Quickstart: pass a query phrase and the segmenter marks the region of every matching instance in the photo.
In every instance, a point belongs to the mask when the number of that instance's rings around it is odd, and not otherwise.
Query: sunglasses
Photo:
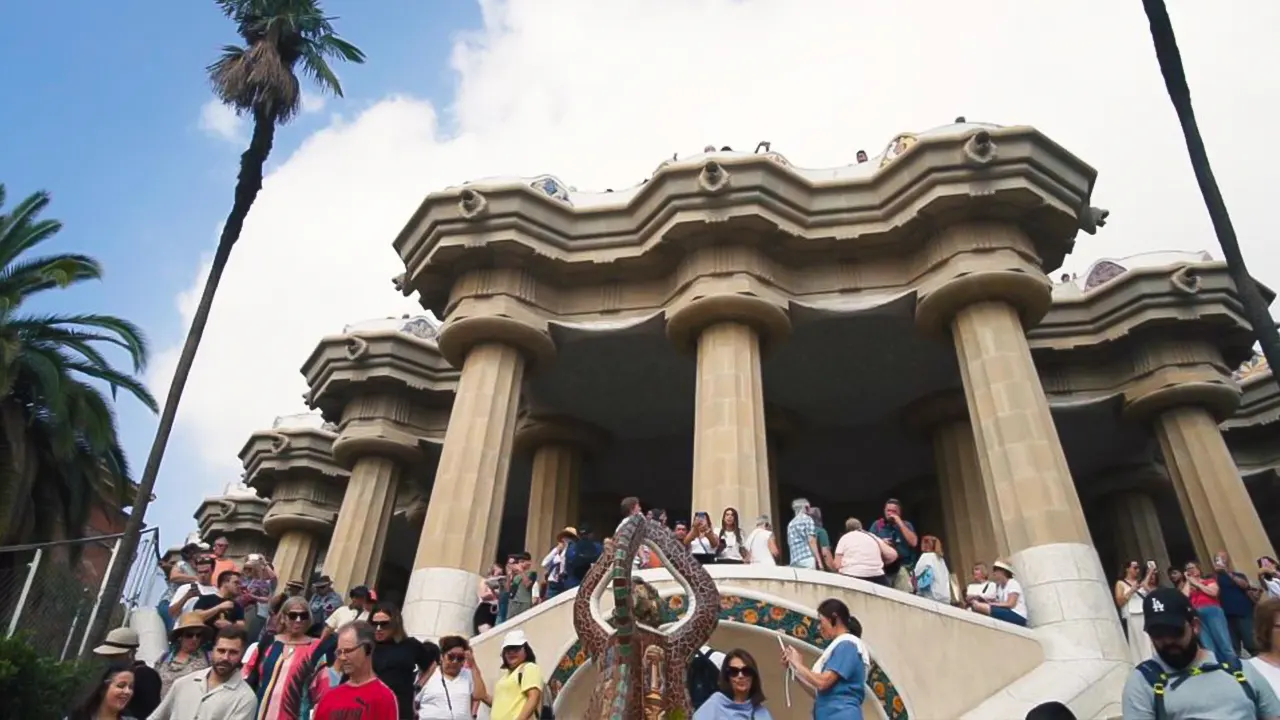
[[[466,657],[465,653],[447,653],[445,656],[446,659],[453,662],[461,662],[465,661]]]
[[[375,629],[384,629],[392,623],[388,620],[389,621],[373,621],[369,624]]]
[[[291,620],[298,621],[304,621],[309,619],[310,617],[309,613],[305,612],[290,612],[286,613],[286,617]]]
[[[726,676],[731,678],[736,677],[754,677],[755,673],[751,668],[738,666],[728,666],[725,670]]]
[[[188,631],[182,633],[180,637],[184,639],[197,639],[202,638],[204,633],[198,630]]]

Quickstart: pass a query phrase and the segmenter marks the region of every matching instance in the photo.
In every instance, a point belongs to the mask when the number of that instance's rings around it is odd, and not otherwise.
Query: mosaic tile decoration
[[[732,595],[723,595],[721,599],[720,620],[760,627],[788,635],[820,649],[828,643],[820,634],[816,618],[763,601]],[[866,683],[880,702],[889,720],[909,720],[909,715],[899,692],[882,668],[873,660]],[[585,664],[588,658],[580,643],[575,641],[558,663],[547,684],[553,701],[578,668]],[[685,598],[682,594],[666,597],[662,607],[664,623],[676,621],[685,611]]]

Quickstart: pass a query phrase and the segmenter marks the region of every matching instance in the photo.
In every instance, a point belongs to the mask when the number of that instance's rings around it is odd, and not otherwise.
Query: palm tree
[[[131,360],[133,374],[144,370],[148,349],[142,332],[130,322],[104,314],[22,314],[22,306],[43,293],[102,278],[102,267],[92,257],[76,254],[33,255],[32,251],[55,236],[62,227],[59,221],[39,218],[51,201],[47,192],[34,192],[5,213],[5,187],[0,183],[0,452],[0,545],[15,541],[63,539],[78,535],[85,522],[94,491],[109,482],[123,502],[132,478],[117,436],[114,412],[101,388],[105,386],[114,397],[121,388],[157,412],[156,400],[134,376],[116,369],[103,354],[104,346],[122,349]]]
[[[328,64],[331,59],[363,64],[365,53],[336,34],[330,17],[325,16],[318,0],[215,0],[216,5],[234,24],[244,44],[223,46],[221,56],[207,68],[213,89],[221,101],[252,120],[253,130],[248,149],[242,154],[232,207],[221,232],[219,243],[170,386],[120,550],[122,559],[134,557],[144,518],[181,399],[223,273],[246,218],[262,186],[264,165],[272,148],[276,126],[286,123],[300,111],[302,100],[299,72],[326,92],[341,98],[343,94],[339,79]],[[119,562],[114,565],[106,583],[104,597],[115,603],[131,563]],[[90,632],[90,638],[102,637],[109,613],[100,613]]]
[[[1245,315],[1257,337],[1275,381],[1280,382],[1280,337],[1266,302],[1247,269],[1229,214],[1213,173],[1196,119],[1180,53],[1164,0],[1143,0],[1158,61],[1168,93],[1177,113],[1194,171],[1230,275],[1240,295]]]

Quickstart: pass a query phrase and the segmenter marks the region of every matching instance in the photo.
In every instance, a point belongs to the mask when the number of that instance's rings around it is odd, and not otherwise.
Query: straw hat
[[[1011,564],[1003,560],[998,560],[993,563],[993,568],[997,568],[1005,571],[1011,577],[1015,575],[1014,569]]]
[[[139,637],[137,632],[131,628],[125,627],[119,627],[111,630],[107,635],[103,644],[94,648],[93,653],[100,656],[107,656],[124,655],[136,651],[139,647]]]
[[[188,612],[181,615],[170,633],[169,637],[171,642],[176,642],[181,634],[185,631],[194,629],[201,631],[203,635],[202,642],[207,641],[212,629],[202,621],[200,613],[192,612]]]

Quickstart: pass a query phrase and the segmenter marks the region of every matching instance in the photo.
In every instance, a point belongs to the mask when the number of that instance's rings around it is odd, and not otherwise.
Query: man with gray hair
[[[791,505],[795,517],[787,525],[787,540],[790,557],[790,566],[799,568],[818,569],[817,559],[820,552],[817,544],[816,525],[809,513],[810,503],[806,498],[796,498]]]
[[[366,621],[356,620],[338,628],[335,655],[338,667],[346,675],[346,680],[323,695],[313,715],[313,720],[396,720],[400,717],[395,694],[373,673],[372,656],[376,644],[375,629]]]

